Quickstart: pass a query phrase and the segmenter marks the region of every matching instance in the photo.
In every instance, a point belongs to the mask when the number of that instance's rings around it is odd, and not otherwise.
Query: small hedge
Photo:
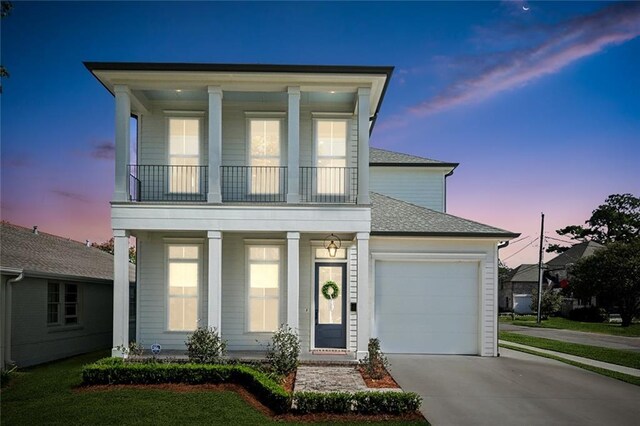
[[[590,307],[586,307],[574,309],[569,312],[569,319],[575,321],[581,322],[600,323],[604,322],[608,319],[608,315],[606,310],[602,308],[592,306]]]
[[[326,393],[310,392],[298,392],[294,393],[292,411],[300,414],[317,413],[348,413],[371,414],[403,414],[415,412],[419,409],[422,401],[421,397],[415,393],[411,392],[387,391],[362,391],[357,393],[335,392]]]
[[[411,392],[385,391],[365,391],[353,393],[339,392],[320,393],[316,392],[297,392],[293,394],[293,409],[291,395],[272,379],[265,374],[251,367],[242,365],[190,364],[125,362],[119,358],[105,358],[82,368],[83,385],[140,384],[180,383],[185,384],[213,384],[232,383],[241,385],[255,395],[257,399],[277,413],[292,411],[299,414],[320,413],[401,414],[416,412],[421,404],[421,397]]]
[[[82,370],[83,384],[88,385],[181,383],[186,384],[210,384],[233,383],[241,385],[251,392],[263,403],[279,414],[286,411],[290,408],[291,397],[281,386],[266,375],[250,367],[239,365],[227,365],[151,363],[129,363],[117,358],[107,358],[86,366]]]

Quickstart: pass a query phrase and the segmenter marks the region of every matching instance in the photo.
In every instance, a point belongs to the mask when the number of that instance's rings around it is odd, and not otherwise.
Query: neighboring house
[[[112,338],[113,256],[96,248],[75,241],[38,231],[36,227],[30,229],[4,222],[0,222],[0,265],[2,301],[0,320],[0,340],[2,347],[0,351],[0,366],[14,363],[21,367],[37,364],[91,351],[110,347]],[[133,269],[131,279],[135,274]]]
[[[505,282],[500,283],[499,296],[499,306],[504,310],[520,314],[529,314],[533,312],[531,308],[532,296],[533,290],[537,291],[539,279],[539,273],[538,264],[522,264],[515,268]]]
[[[362,358],[372,335],[380,338],[383,350],[390,353],[450,353],[495,356],[497,352],[497,244],[518,235],[446,214],[446,178],[458,164],[369,148],[369,138],[392,72],[391,67],[128,63],[88,63],[84,64],[115,98],[115,190],[112,202],[112,224],[115,241],[114,356],[123,355],[115,348],[131,340],[124,320],[127,316],[127,248],[130,235],[137,238],[137,341],[145,347],[158,343],[164,349],[185,351],[185,338],[198,326],[217,327],[231,351],[262,350],[279,324],[285,323],[298,331],[304,354],[328,350]],[[137,117],[136,164],[130,161],[131,115]],[[327,298],[334,290],[330,281],[339,289],[336,299]]]

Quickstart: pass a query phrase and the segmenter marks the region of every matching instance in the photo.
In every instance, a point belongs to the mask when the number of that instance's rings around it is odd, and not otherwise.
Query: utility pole
[[[540,324],[541,322],[542,291],[543,275],[543,257],[544,235],[544,213],[541,213],[541,230],[539,242],[539,257],[538,270],[539,274],[538,281],[538,288],[537,311],[537,323]]]

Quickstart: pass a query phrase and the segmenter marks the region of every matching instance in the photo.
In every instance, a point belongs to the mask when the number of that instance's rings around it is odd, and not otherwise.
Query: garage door
[[[532,296],[529,294],[519,294],[513,296],[513,302],[514,304],[513,308],[515,313],[522,314],[529,314],[533,312],[531,308]]]
[[[468,354],[475,354],[479,353],[478,322],[478,295],[479,291],[477,262],[422,262],[378,261],[376,265],[375,296],[375,329],[380,340],[382,351],[389,353]]]

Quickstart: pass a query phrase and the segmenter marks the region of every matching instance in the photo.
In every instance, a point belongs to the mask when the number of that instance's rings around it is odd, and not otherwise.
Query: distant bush
[[[204,364],[212,364],[222,362],[226,354],[226,341],[223,340],[215,327],[208,328],[202,327],[198,327],[187,339],[186,343],[188,355],[190,362]]]
[[[586,307],[574,309],[569,312],[569,319],[574,321],[596,323],[602,323],[608,319],[608,315],[606,310],[595,306]]]

